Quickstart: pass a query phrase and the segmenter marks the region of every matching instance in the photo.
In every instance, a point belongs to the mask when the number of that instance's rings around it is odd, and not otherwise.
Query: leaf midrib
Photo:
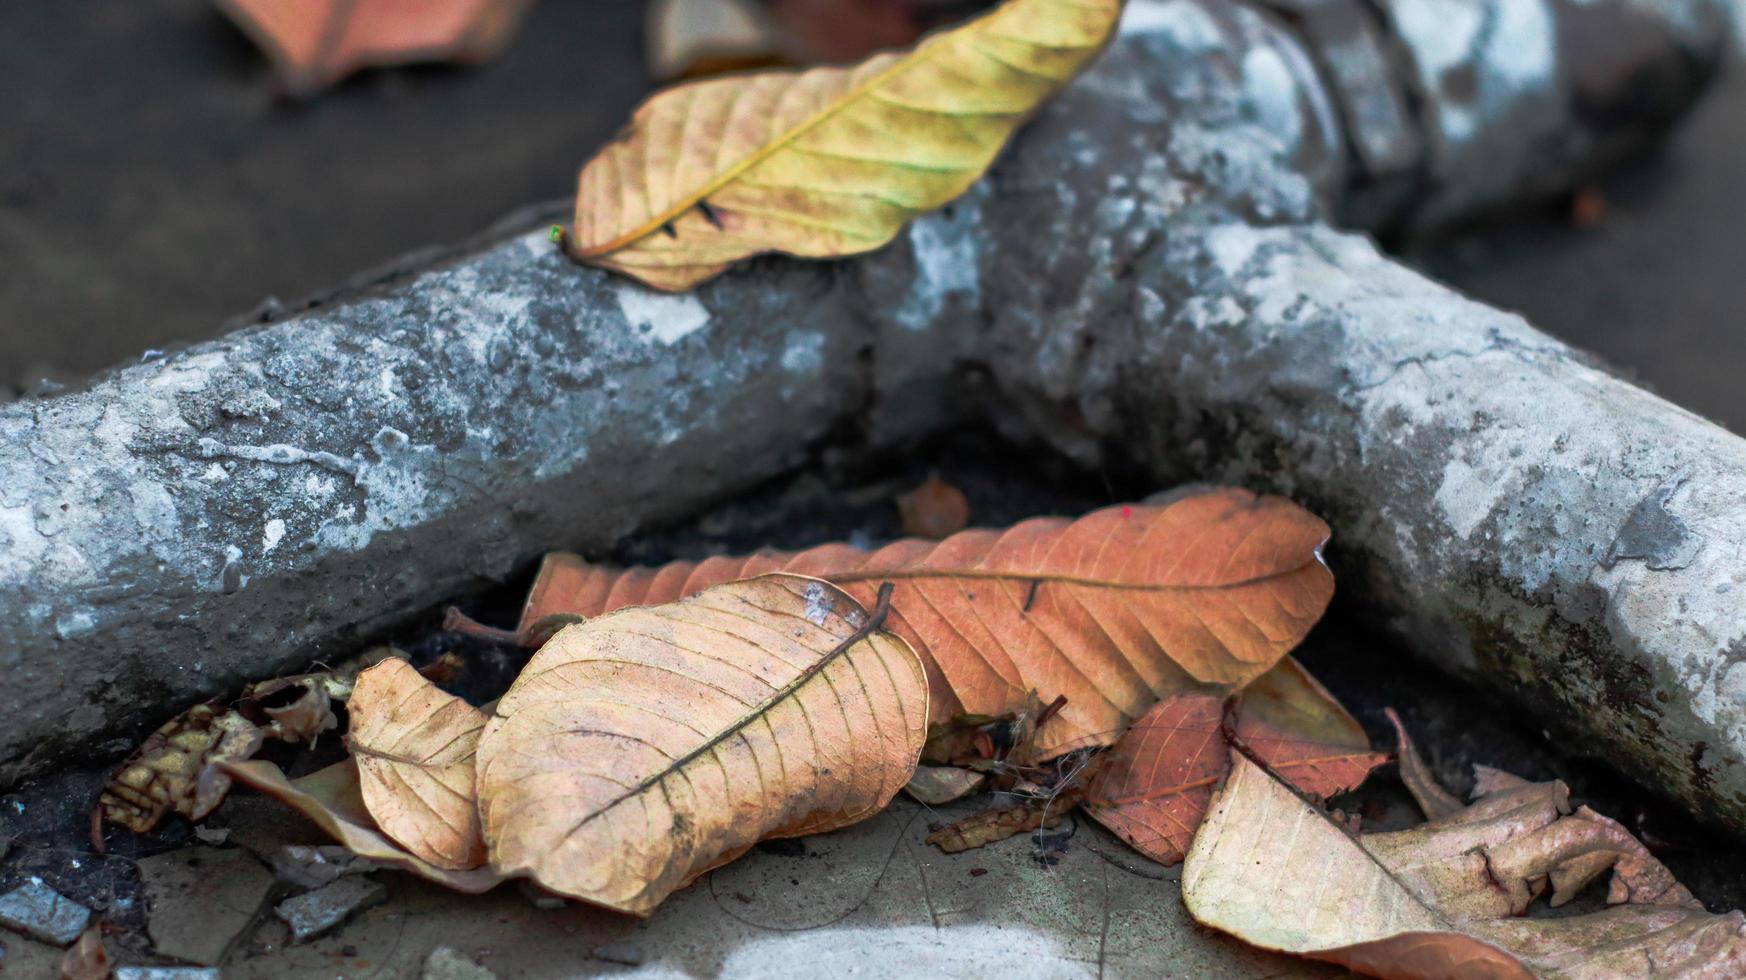
[[[718,747],[729,738],[739,733],[796,693],[826,668],[864,641],[881,632],[881,627],[857,600],[839,591],[839,598],[847,601],[850,609],[861,611],[865,624],[814,663],[808,666],[790,682],[731,723],[723,726],[719,732],[692,750],[586,814],[563,834],[563,838],[569,838],[589,823],[628,800],[648,792],[667,778]]]

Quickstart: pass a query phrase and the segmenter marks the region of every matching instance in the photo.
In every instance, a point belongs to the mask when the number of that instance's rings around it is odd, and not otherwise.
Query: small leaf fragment
[[[500,702],[477,747],[480,808],[492,863],[506,874],[530,876],[550,891],[622,911],[645,915],[673,891],[763,839],[819,832],[853,823],[880,810],[911,777],[926,733],[926,680],[916,656],[902,640],[878,629],[884,608],[872,615],[834,585],[793,575],[769,575],[714,587],[677,603],[621,611],[566,628],[540,649]]]
[[[964,529],[969,523],[970,511],[968,501],[961,490],[935,476],[931,476],[914,490],[897,497],[897,503],[905,535],[918,538],[941,540]]]
[[[1114,30],[1122,0],[1007,0],[999,8],[962,26],[933,35],[908,52],[878,54],[855,66],[766,71],[697,81],[658,93],[638,108],[625,135],[604,148],[581,171],[570,255],[606,267],[666,290],[688,290],[741,259],[767,251],[821,259],[870,251],[890,241],[909,220],[957,198],[982,175],[1019,125],[1095,57]]]
[[[405,661],[391,658],[361,674],[349,705],[351,725],[347,740],[358,768],[363,802],[380,829],[408,851],[439,868],[457,870],[477,867],[485,862],[485,847],[479,826],[475,785],[475,750],[487,716],[463,700],[443,692]]]
[[[918,767],[904,788],[910,796],[922,803],[932,806],[943,805],[975,792],[987,781],[987,774],[954,766],[939,766],[923,765]]]

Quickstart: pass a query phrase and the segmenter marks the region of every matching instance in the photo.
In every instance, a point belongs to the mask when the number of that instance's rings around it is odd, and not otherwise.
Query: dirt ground
[[[275,99],[264,64],[204,0],[72,0],[59,4],[0,4],[0,87],[30,96],[0,101],[0,393],[76,378],[145,351],[214,336],[248,310],[279,309],[414,248],[467,236],[527,202],[564,196],[587,151],[617,127],[644,89],[637,0],[545,0],[504,59],[477,71],[435,68],[364,75],[309,105]],[[846,973],[904,969],[978,975],[1315,976],[1320,968],[1254,952],[1192,927],[1177,896],[1177,870],[1150,865],[1090,822],[1068,823],[1065,855],[1046,867],[1029,837],[951,857],[922,844],[929,823],[950,818],[902,800],[879,818],[835,834],[760,849],[681,894],[645,923],[577,907],[541,908],[515,887],[464,899],[395,874],[380,874],[388,899],[322,939],[294,946],[270,908],[289,893],[265,866],[285,843],[318,843],[319,834],[264,799],[239,794],[210,823],[231,829],[222,848],[198,843],[179,821],[143,839],[119,833],[110,856],[95,857],[84,842],[86,813],[104,774],[87,771],[38,782],[0,800],[0,821],[13,843],[0,868],[0,892],[37,876],[116,925],[111,947],[128,962],[176,963],[152,950],[168,936],[218,932],[225,977],[416,977],[439,945],[504,977],[763,975],[808,968]],[[1687,407],[1746,433],[1746,396],[1735,378],[1746,344],[1736,325],[1746,253],[1746,197],[1734,188],[1746,165],[1746,73],[1737,73],[1659,157],[1605,184],[1606,220],[1591,228],[1572,222],[1568,202],[1469,232],[1413,257],[1436,275],[1595,352]],[[1576,797],[1638,829],[1713,908],[1746,906],[1746,848],[1613,774],[1604,761],[1558,751],[1542,725],[1418,667],[1337,606],[1302,657],[1383,744],[1383,707],[1400,707],[1444,779],[1461,787],[1475,761],[1572,783]],[[983,433],[962,433],[873,472],[809,472],[606,557],[636,562],[847,537],[875,541],[897,533],[891,497],[936,470],[969,493],[978,523],[1000,524],[1039,512],[1071,513],[1154,490],[1117,473],[1090,474],[1019,461]],[[483,699],[518,666],[512,653],[437,631],[434,620],[396,639],[423,661],[452,648],[474,665],[470,694]],[[1412,819],[1399,788],[1384,774],[1351,802],[1374,828]],[[5,975],[42,976],[59,951],[6,932]],[[523,581],[466,604],[482,620],[508,621]]]

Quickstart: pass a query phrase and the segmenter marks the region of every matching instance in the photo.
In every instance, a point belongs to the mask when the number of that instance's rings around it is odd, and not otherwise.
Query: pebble
[[[489,969],[475,962],[452,947],[440,946],[432,950],[425,962],[421,980],[496,980],[496,975]]]
[[[387,890],[382,884],[364,877],[348,876],[311,892],[284,901],[275,908],[275,914],[291,928],[293,942],[304,942],[335,927],[356,913],[386,900]]]
[[[246,850],[193,847],[142,858],[138,864],[145,893],[150,897],[147,930],[157,954],[196,965],[218,965],[232,939],[250,925],[258,908],[274,885],[274,876]]]
[[[126,966],[117,968],[114,974],[114,980],[220,980],[221,976],[217,968],[196,967]]]
[[[383,867],[380,863],[355,855],[342,845],[285,845],[273,856],[272,863],[275,874],[281,881],[303,889],[316,889],[334,882],[345,876],[379,870]]]
[[[595,959],[632,966],[640,966],[644,961],[644,954],[640,947],[629,943],[612,943],[596,947],[592,954]]]
[[[0,898],[0,924],[45,942],[64,947],[76,940],[84,931],[91,916],[90,910],[53,890],[40,880],[33,878],[26,884]]]

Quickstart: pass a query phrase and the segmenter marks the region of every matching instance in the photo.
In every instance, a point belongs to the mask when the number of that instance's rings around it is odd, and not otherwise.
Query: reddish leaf
[[[1221,731],[1225,697],[1216,693],[1194,692],[1161,701],[1122,736],[1110,751],[1111,759],[1090,788],[1085,804],[1087,812],[1145,855],[1164,864],[1180,863],[1216,789],[1229,771],[1230,748]],[[1244,691],[1236,731],[1247,746],[1302,792],[1323,799],[1354,788],[1388,757],[1372,751],[1365,733],[1343,708],[1292,657],[1287,659]]]
[[[216,0],[218,6],[271,57],[288,92],[307,95],[363,68],[430,61],[481,61],[494,55],[505,44],[531,0]]]

